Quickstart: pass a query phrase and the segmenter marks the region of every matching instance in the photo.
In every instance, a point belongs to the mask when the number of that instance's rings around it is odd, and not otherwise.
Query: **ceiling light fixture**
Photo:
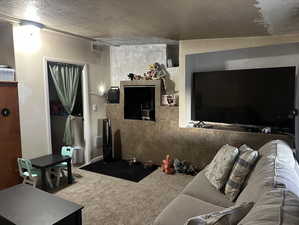
[[[40,30],[45,27],[43,24],[27,20],[20,20],[19,24],[21,25],[17,27],[16,26],[14,34],[15,38],[15,47],[16,51],[22,52],[25,53],[34,53],[38,51],[41,48],[42,44],[40,36]]]
[[[37,22],[26,20],[21,20],[20,23],[21,26],[33,26],[38,28],[41,29],[45,28],[45,25],[42,24]]]
[[[24,19],[34,21],[38,21],[40,18],[38,14],[38,8],[34,2],[29,2],[26,7],[24,11]]]

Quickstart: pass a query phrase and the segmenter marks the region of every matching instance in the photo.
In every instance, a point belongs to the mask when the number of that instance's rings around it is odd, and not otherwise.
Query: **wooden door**
[[[17,158],[21,156],[20,127],[19,116],[18,101],[18,97],[17,82],[0,82],[0,190],[20,183],[20,178],[18,173]]]

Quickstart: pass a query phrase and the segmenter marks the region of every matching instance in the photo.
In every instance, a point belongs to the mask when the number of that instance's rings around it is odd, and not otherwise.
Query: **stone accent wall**
[[[144,75],[142,74],[148,71],[149,64],[152,64],[156,62],[166,65],[166,44],[150,44],[146,45],[125,45],[117,47],[111,47],[110,49],[111,55],[110,53],[111,75],[111,86],[119,86],[121,81],[128,80],[127,74],[132,73]]]
[[[120,104],[107,104],[107,117],[112,121],[112,131],[114,138],[114,148],[115,152],[121,151],[122,158],[127,159],[135,157],[140,161],[152,160],[155,164],[160,164],[167,154],[170,154],[172,158],[177,158],[181,160],[187,160],[197,167],[201,168],[208,164],[213,158],[215,154],[222,145],[226,144],[230,144],[238,147],[245,143],[256,149],[260,147],[267,142],[274,139],[283,139],[292,145],[292,140],[289,136],[256,133],[202,128],[179,128],[179,107],[160,106],[160,104],[156,104],[156,121],[128,120],[124,120],[123,109],[123,86],[130,84],[130,81],[121,84],[121,95]],[[132,85],[140,84],[143,85],[145,81],[133,81]],[[160,102],[159,99],[155,101]]]

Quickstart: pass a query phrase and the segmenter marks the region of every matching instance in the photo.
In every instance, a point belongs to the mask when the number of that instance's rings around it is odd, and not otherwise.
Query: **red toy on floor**
[[[170,159],[170,155],[168,155],[167,154],[166,159],[165,158],[162,162],[162,171],[167,174],[173,174],[174,172],[173,163],[172,165],[172,160]]]

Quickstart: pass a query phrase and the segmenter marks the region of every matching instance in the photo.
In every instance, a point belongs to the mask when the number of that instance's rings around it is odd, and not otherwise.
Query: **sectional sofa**
[[[275,140],[267,143],[259,149],[259,159],[254,168],[250,174],[242,191],[235,202],[231,202],[226,196],[211,185],[205,176],[205,169],[200,172],[186,187],[161,213],[155,220],[154,225],[184,225],[189,218],[216,211],[244,202],[255,202],[254,206],[239,224],[258,224],[251,220],[263,221],[263,224],[288,224],[292,225],[299,224],[299,205],[296,198],[299,196],[299,167],[297,162],[294,157],[293,152],[287,143],[280,140]],[[284,214],[286,218],[285,221],[291,220],[288,223],[282,223],[281,221]],[[291,203],[287,200],[291,198]]]

